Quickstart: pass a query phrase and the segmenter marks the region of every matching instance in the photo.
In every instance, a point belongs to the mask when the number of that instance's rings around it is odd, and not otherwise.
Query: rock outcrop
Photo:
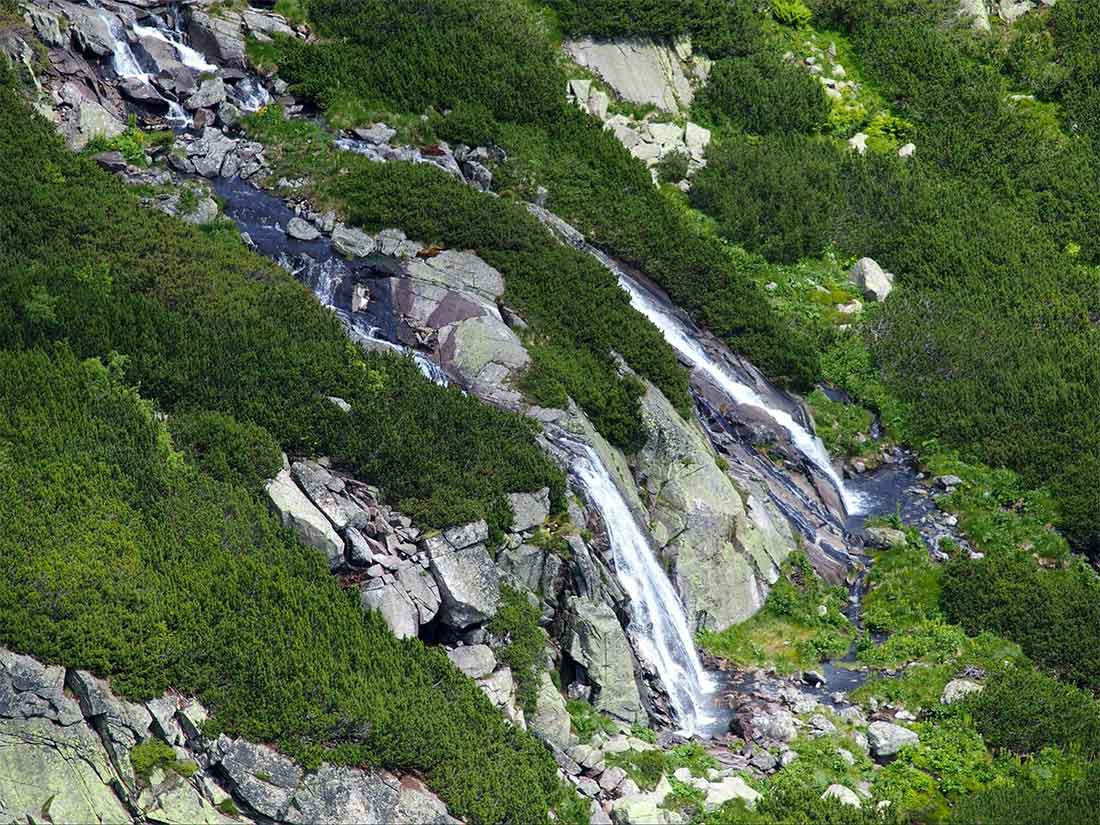
[[[588,684],[592,686],[592,702],[596,708],[628,723],[643,722],[646,717],[635,675],[636,667],[631,647],[616,614],[606,602],[573,596],[569,601],[570,653],[573,660],[583,667]]]
[[[563,48],[572,60],[596,73],[623,98],[633,103],[655,106],[669,112],[677,112],[690,107],[695,94],[681,58],[672,47],[646,40],[602,41],[585,38],[566,41]]]

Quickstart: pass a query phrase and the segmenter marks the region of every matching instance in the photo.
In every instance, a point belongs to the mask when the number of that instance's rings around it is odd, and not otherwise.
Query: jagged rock
[[[523,712],[516,704],[516,688],[514,678],[510,668],[506,666],[498,669],[488,676],[476,681],[479,686],[495,707],[499,708],[507,719],[522,729],[527,728]]]
[[[871,754],[878,758],[893,756],[903,747],[920,743],[918,734],[904,727],[883,721],[876,721],[869,724],[867,735]]]
[[[414,777],[406,777],[400,780],[398,805],[394,820],[395,825],[461,825],[460,821],[450,816],[445,805],[424,784]]]
[[[395,821],[394,814],[399,801],[399,790],[376,774],[356,768],[333,766],[323,763],[317,771],[306,775],[294,793],[282,820],[291,825],[326,825],[330,823],[375,823],[386,825]]]
[[[861,808],[861,803],[860,798],[855,792],[843,785],[837,784],[831,784],[821,796],[822,799],[836,799],[842,803],[857,808]]]
[[[565,705],[565,701],[554,685],[548,672],[541,673],[541,681],[537,699],[536,711],[528,721],[529,729],[542,739],[563,750],[568,749],[576,741],[570,731],[571,720]]]
[[[232,103],[225,101],[218,106],[217,111],[217,116],[222,125],[227,128],[232,129],[238,126],[242,117],[242,112],[240,108]]]
[[[598,782],[600,789],[607,793],[611,792],[618,788],[627,777],[625,770],[620,767],[615,766],[606,769],[600,777]]]
[[[150,785],[142,790],[137,801],[137,806],[147,821],[163,825],[229,825],[238,821],[222,814],[189,782],[174,772],[165,773],[156,768],[150,778]]]
[[[184,100],[183,106],[190,110],[204,109],[219,105],[226,100],[226,93],[224,81],[219,77],[205,77],[200,83],[198,90]]]
[[[975,31],[986,32],[991,32],[991,27],[989,16],[989,10],[986,0],[959,0],[959,15],[972,18],[972,27]]]
[[[491,649],[486,645],[474,645],[456,648],[447,652],[448,657],[456,667],[469,677],[475,679],[480,679],[493,672],[496,667],[496,658]]]
[[[184,222],[194,225],[199,225],[209,223],[215,220],[218,214],[218,206],[216,201],[210,197],[203,197],[198,200],[193,211],[179,216]]]
[[[610,103],[610,96],[601,90],[595,89],[590,94],[587,101],[587,110],[593,116],[602,121],[606,120]]]
[[[649,384],[640,404],[648,440],[636,457],[635,475],[648,494],[650,522],[662,556],[671,562],[672,578],[696,628],[720,631],[751,616],[762,607],[770,584],[778,579],[780,564],[793,548],[773,531],[758,529],[748,516],[740,493],[716,462],[716,456],[706,435],[696,426],[685,421],[661,392]]]
[[[550,507],[549,488],[545,487],[535,493],[514,493],[507,496],[508,501],[513,514],[512,531],[519,533],[542,525],[549,515]]]
[[[116,137],[124,132],[126,127],[117,117],[98,103],[86,100],[79,104],[78,115],[76,121],[76,131],[70,134],[67,143],[73,150],[78,151],[84,147],[93,137],[100,136],[108,138]]]
[[[959,701],[970,695],[978,693],[983,690],[983,686],[975,682],[965,679],[955,679],[948,682],[945,686],[940,699],[941,703],[945,705],[949,705]]]
[[[904,531],[892,528],[880,527],[870,527],[865,529],[868,544],[873,547],[885,549],[906,545],[907,537]]]
[[[244,38],[241,28],[241,17],[234,12],[226,11],[217,17],[191,7],[189,14],[188,31],[193,47],[218,62],[233,67],[242,69],[247,67]]]
[[[569,601],[569,616],[571,636],[569,651],[573,659],[584,667],[590,682],[599,689],[594,703],[597,709],[630,723],[647,719],[641,700],[635,677],[634,659],[630,647],[617,616],[608,604],[586,598],[571,597]]]
[[[613,41],[601,41],[586,38],[566,41],[563,48],[575,62],[595,72],[624,99],[640,104],[650,104],[671,112],[690,107],[693,99],[692,87],[675,52],[669,47],[645,40]],[[580,95],[574,90],[574,97],[580,101]],[[587,92],[582,99],[587,103]]]
[[[118,779],[98,735],[86,724],[58,725],[43,717],[24,719],[0,719],[0,818],[7,822],[124,823],[131,821],[130,814],[110,787]]]
[[[347,226],[342,223],[337,223],[332,233],[332,243],[337,252],[348,258],[363,258],[373,253],[376,248],[375,239],[361,230]]]
[[[299,217],[293,217],[288,223],[286,229],[286,233],[290,238],[303,241],[312,241],[320,237],[320,232],[313,225]]]
[[[541,589],[547,554],[545,549],[533,545],[523,544],[516,548],[502,551],[497,562],[500,571],[521,586],[530,591],[537,592]]]
[[[35,32],[48,46],[63,47],[69,43],[70,35],[62,31],[60,19],[57,15],[49,11],[31,5],[25,11],[25,19],[33,28]]]
[[[358,520],[366,517],[361,507],[346,496],[338,494],[337,490],[343,490],[342,483],[330,471],[313,461],[295,461],[291,468],[291,476],[311,502],[319,509],[337,530],[342,530]]]
[[[185,739],[181,728],[176,718],[178,706],[174,697],[167,695],[146,702],[146,707],[151,714],[153,727],[160,737],[172,745],[182,745]]]
[[[397,638],[415,638],[419,631],[419,611],[403,587],[396,584],[388,584],[382,579],[376,578],[362,584],[360,599],[364,610],[377,611],[381,614],[387,625]]]
[[[286,813],[295,790],[302,780],[303,772],[293,761],[266,746],[253,744],[242,740],[231,740],[223,736],[218,743],[214,759],[226,775],[236,795],[259,814],[274,819],[282,819]]]
[[[397,571],[397,579],[417,609],[420,625],[426,624],[434,619],[440,608],[442,600],[438,585],[430,572],[422,567],[406,561]]]
[[[344,562],[344,544],[327,518],[294,483],[289,470],[284,469],[266,485],[265,489],[273,509],[279,516],[284,527],[294,530],[303,542],[320,550],[325,553],[332,567],[339,567]]]
[[[204,736],[201,727],[208,717],[205,707],[196,699],[190,699],[186,705],[178,710],[177,717],[181,729],[188,743],[192,745],[203,742]]]
[[[886,272],[871,258],[865,257],[855,263],[849,277],[850,281],[860,288],[868,299],[884,302],[894,287],[894,275]]]
[[[44,666],[35,659],[0,648],[0,717],[21,718],[42,717],[66,726],[80,722],[83,718],[80,707],[64,693],[65,670],[57,666]]]
[[[483,521],[459,528],[454,528],[424,541],[424,548],[429,557],[430,570],[438,585],[441,597],[440,619],[447,625],[461,629],[489,619],[495,614],[500,602],[499,574],[483,543],[487,536],[487,527]]]
[[[69,22],[69,30],[76,47],[86,54],[98,57],[104,57],[112,54],[114,41],[108,21],[96,13],[93,9],[72,4],[65,4],[63,7]]]
[[[687,122],[684,133],[684,142],[690,152],[694,156],[698,153],[704,152],[711,140],[711,131],[692,122]]]

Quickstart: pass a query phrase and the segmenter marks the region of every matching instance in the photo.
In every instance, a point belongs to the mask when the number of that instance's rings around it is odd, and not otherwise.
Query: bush
[[[1100,578],[1086,565],[1074,561],[1066,569],[1048,570],[1039,567],[1030,556],[1020,553],[1002,553],[976,561],[956,560],[945,567],[942,580],[942,604],[948,619],[963,626],[970,633],[992,630],[1019,643],[1026,654],[1067,680],[1089,689],[1100,690]]]
[[[501,588],[501,603],[497,613],[490,621],[489,628],[492,633],[506,640],[504,646],[498,653],[500,661],[510,667],[516,681],[518,698],[525,712],[530,715],[536,711],[542,673],[545,669],[544,650],[547,641],[544,631],[539,627],[540,610],[529,601],[525,593],[506,585]]]
[[[1009,822],[1041,822],[1050,825],[1080,825],[1094,820],[1096,812],[1100,806],[1100,766],[1092,765],[1084,778],[1075,778],[1059,784],[1046,786],[1020,785],[1003,785],[993,787],[961,800],[948,821],[953,825],[998,825]]]
[[[670,152],[661,158],[656,167],[659,179],[667,183],[676,183],[686,178],[689,170],[689,156],[682,152]]]
[[[243,427],[264,427],[289,454],[324,454],[383,489],[389,502],[426,526],[441,527],[485,517],[497,532],[511,524],[505,493],[550,486],[560,506],[565,479],[533,441],[537,425],[426,381],[411,361],[379,354],[365,355],[350,343],[336,319],[300,284],[243,245],[236,234],[207,234],[138,204],[138,195],[88,160],[68,153],[49,125],[35,117],[10,92],[0,91],[0,230],[7,252],[0,261],[0,347],[42,347],[64,338],[81,358],[123,354],[126,380],[137,385],[171,417],[185,415],[184,439],[226,472],[259,475],[272,445],[261,437],[251,452],[230,456],[233,444],[258,435],[256,430],[237,430],[227,419],[185,420],[200,411],[232,417]],[[325,397],[344,397],[354,409],[345,415]]]
[[[823,128],[830,118],[831,106],[816,78],[797,65],[782,60],[770,52],[763,52],[750,57],[725,59],[715,63],[707,84],[696,99],[696,109],[715,123],[755,134],[767,134],[775,132],[816,132]]]
[[[1087,758],[1094,759],[1100,756],[1100,703],[1089,693],[1065,684],[1032,668],[1016,667],[1004,670],[988,680],[983,691],[966,698],[965,707],[972,714],[975,725],[991,747],[1020,754],[1034,753],[1051,746],[1068,750],[1077,750]]]
[[[257,425],[239,422],[230,415],[203,411],[176,415],[169,419],[169,427],[176,445],[196,464],[214,478],[246,487],[257,488],[281,469],[281,452],[278,444],[267,430]]]
[[[771,0],[771,14],[781,24],[795,28],[803,28],[808,26],[812,17],[812,11],[799,0]]]
[[[151,405],[126,388],[98,360],[83,362],[60,346],[51,356],[38,350],[0,351],[0,464],[0,550],[7,574],[0,581],[0,643],[51,663],[93,671],[129,700],[146,700],[170,688],[199,697],[212,713],[210,735],[220,732],[274,744],[309,768],[323,761],[421,771],[455,814],[479,823],[543,821],[560,792],[555,764],[542,744],[507,723],[482,692],[438,651],[427,650],[418,640],[396,640],[377,613],[362,613],[356,590],[343,590],[322,555],[283,529],[254,492],[210,477],[176,454]],[[169,747],[154,742],[134,749],[135,769],[144,774],[174,755]]]
[[[293,38],[280,39],[277,60],[280,72],[297,90],[318,100],[327,108],[339,108],[353,98],[371,102],[387,110],[421,112],[431,107],[441,110],[463,103],[481,105],[500,120],[535,121],[557,110],[565,81],[552,48],[522,0],[497,0],[489,4],[473,0],[437,0],[429,4],[412,0],[313,0],[308,8],[311,23],[323,40],[308,42]]]
[[[708,166],[695,176],[691,197],[693,205],[715,218],[723,236],[773,261],[792,263],[801,258],[820,254],[832,240],[838,218],[841,193],[839,173],[843,157],[831,142],[795,134],[784,134],[762,141],[740,136],[723,141],[708,159]]]

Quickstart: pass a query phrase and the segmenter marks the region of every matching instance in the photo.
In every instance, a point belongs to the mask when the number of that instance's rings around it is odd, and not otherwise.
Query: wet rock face
[[[740,494],[717,463],[715,454],[704,433],[684,420],[657,389],[650,386],[642,400],[642,412],[648,435],[647,443],[637,456],[635,475],[648,497],[650,517],[662,554],[671,561],[674,582],[697,629],[721,630],[749,617],[762,607],[769,585],[777,580],[781,562],[793,548],[772,531],[760,529],[746,511]]]

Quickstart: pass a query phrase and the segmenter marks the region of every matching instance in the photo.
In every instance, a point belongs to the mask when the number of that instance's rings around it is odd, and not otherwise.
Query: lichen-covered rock
[[[563,750],[568,748],[576,741],[570,731],[571,719],[565,705],[565,701],[551,680],[549,673],[543,671],[537,698],[536,712],[528,720],[530,730],[540,738]]]
[[[111,784],[119,781],[98,735],[86,724],[60,725],[41,717],[22,719],[0,719],[0,817],[5,821],[42,821],[63,823],[130,823],[131,817],[111,788]]]
[[[873,756],[880,758],[894,756],[901,748],[919,743],[919,735],[915,732],[895,724],[882,721],[871,722],[868,728],[867,734],[870,750]]]
[[[647,40],[603,41],[585,38],[566,41],[563,48],[575,62],[595,72],[624,99],[640,104],[649,104],[671,112],[690,107],[693,99],[693,89],[676,52],[670,47]]]
[[[965,698],[970,695],[981,692],[984,689],[982,685],[973,681],[965,679],[955,679],[948,682],[945,686],[940,699],[941,703],[947,705],[953,704]]]
[[[80,722],[84,718],[76,702],[64,694],[65,670],[57,666],[46,666],[31,657],[0,649],[0,717],[23,719],[35,717],[42,717],[65,726]]]
[[[396,822],[395,815],[399,799],[399,790],[380,775],[359,769],[322,764],[318,770],[305,776],[290,802],[283,820],[290,825],[326,825],[330,823],[376,823],[380,825],[389,825]]]
[[[597,689],[594,704],[597,709],[630,723],[644,721],[646,717],[635,676],[634,658],[628,641],[617,616],[609,605],[586,598],[572,597],[569,601],[569,615],[571,638],[569,650],[573,659],[583,667],[591,684]]]
[[[294,793],[303,777],[303,771],[291,760],[266,746],[253,744],[243,740],[230,740],[224,737],[218,743],[215,754],[215,760],[227,776],[236,795],[259,814],[274,819],[281,819],[286,813]]]
[[[447,652],[448,657],[456,667],[469,677],[475,679],[483,678],[495,670],[497,662],[492,650],[486,645],[473,645],[456,648]]]
[[[428,556],[431,572],[439,588],[441,597],[440,618],[447,625],[460,629],[485,621],[495,615],[500,603],[499,574],[483,543],[487,536],[487,527],[483,521],[453,529],[424,540],[424,548]]]
[[[332,567],[339,567],[344,561],[344,543],[324,514],[317,508],[295,483],[289,470],[284,469],[266,485],[265,489],[272,507],[281,520],[284,527],[294,530],[303,542],[324,552]]]
[[[863,257],[853,267],[849,275],[850,281],[862,290],[865,296],[869,299],[881,302],[886,300],[894,286],[894,275],[883,270],[873,258]]]
[[[514,493],[507,496],[508,501],[513,514],[512,531],[519,533],[542,525],[549,515],[550,507],[549,488],[544,488],[534,493]]]
[[[638,454],[635,473],[650,501],[649,511],[655,537],[663,544],[661,552],[672,563],[673,580],[697,629],[720,630],[749,617],[762,607],[769,585],[778,579],[780,563],[793,548],[773,533],[761,530],[749,520],[741,495],[716,462],[716,456],[705,434],[680,416],[662,393],[650,384],[642,401],[642,413],[648,436],[647,443]]]

